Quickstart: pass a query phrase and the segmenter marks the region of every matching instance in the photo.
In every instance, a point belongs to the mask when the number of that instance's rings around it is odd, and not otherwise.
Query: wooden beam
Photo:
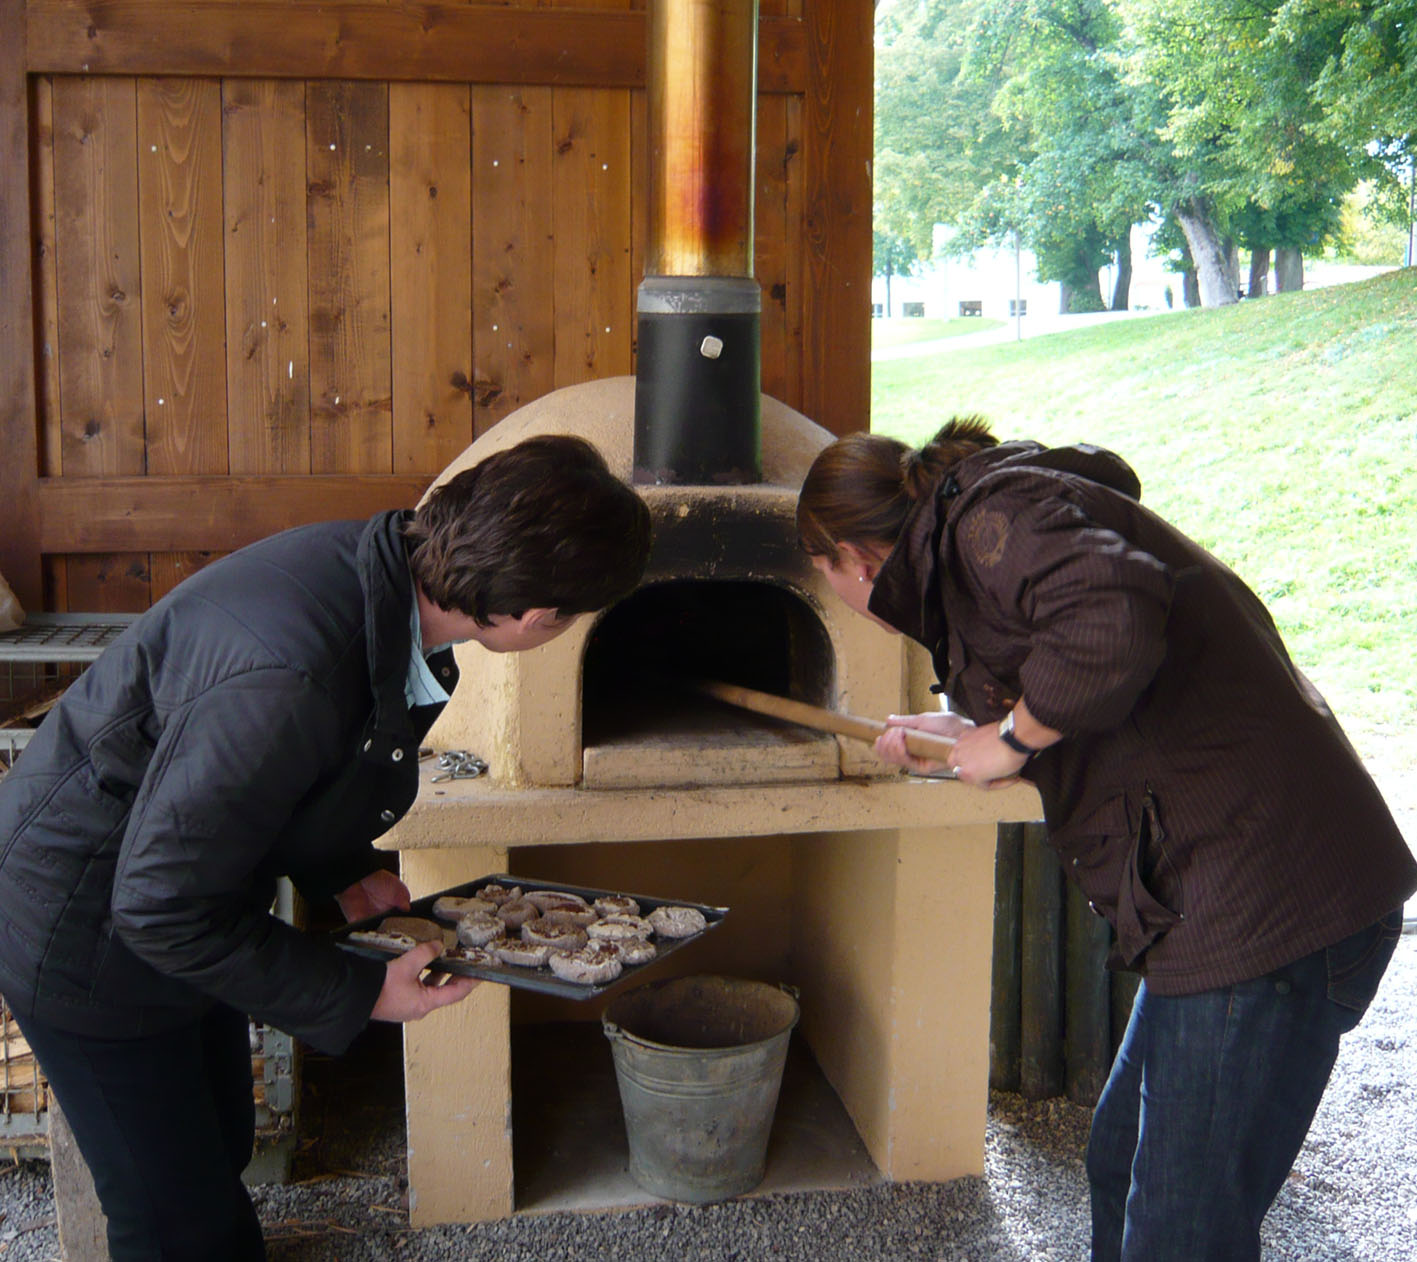
[[[25,0],[0,0],[0,30],[10,32],[0,43],[0,366],[0,496],[0,571],[26,610],[38,611],[43,601],[34,484],[39,471],[35,371],[36,351],[32,279],[29,129],[30,113],[23,52],[26,17]]]
[[[383,510],[415,506],[432,478],[400,475],[300,475],[236,476],[200,475],[173,477],[44,478],[38,481],[39,524],[37,553],[52,554],[233,550],[289,527],[324,520],[364,518]]]
[[[804,104],[803,131],[804,190],[803,261],[805,291],[803,307],[803,398],[800,411],[837,435],[870,428],[870,317],[872,268],[873,42],[873,9],[862,3],[817,3],[808,5],[810,83]]]
[[[646,19],[645,11],[430,4],[291,4],[283,0],[194,0],[190,3],[136,2],[130,0],[35,0],[30,5],[27,39],[6,42],[27,49],[26,67],[31,73],[401,80],[641,88],[645,83]],[[760,22],[759,85],[763,91],[801,93],[807,84],[805,31],[799,19],[770,16]],[[6,0],[21,15],[25,7]]]

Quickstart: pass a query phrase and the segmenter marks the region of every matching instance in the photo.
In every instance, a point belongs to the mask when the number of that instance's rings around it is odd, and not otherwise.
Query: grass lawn
[[[893,318],[873,318],[871,323],[873,351],[932,340],[936,340],[994,329],[1001,326],[1001,321],[977,317],[948,319],[891,317]]]
[[[1417,785],[1417,341],[1417,268],[1363,282],[1249,302],[1218,310],[1179,311],[994,346],[874,363],[872,428],[919,444],[953,413],[982,413],[1001,438],[1029,437],[1051,444],[1087,441],[1117,450],[1139,471],[1145,502],[1209,548],[1247,580],[1271,609],[1295,660],[1322,690],[1369,762],[1395,759]]]

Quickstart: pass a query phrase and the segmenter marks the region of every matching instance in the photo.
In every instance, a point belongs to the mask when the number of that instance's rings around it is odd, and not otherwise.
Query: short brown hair
[[[796,517],[799,544],[810,555],[821,555],[836,560],[840,543],[893,546],[914,503],[934,493],[947,472],[963,458],[998,443],[983,418],[973,416],[950,419],[922,449],[914,449],[899,440],[869,433],[849,434],[826,447],[816,456],[799,493]]]
[[[404,528],[413,576],[429,598],[442,608],[464,613],[486,626],[494,615],[518,617],[531,608],[550,608],[565,616],[595,611],[613,603],[635,589],[647,564],[651,532],[649,510],[637,494],[612,474],[600,453],[584,439],[568,435],[541,435],[495,453],[434,489]]]

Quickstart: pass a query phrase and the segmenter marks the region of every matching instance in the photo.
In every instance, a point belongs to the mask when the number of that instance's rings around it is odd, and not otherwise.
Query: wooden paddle
[[[889,728],[885,722],[842,713],[737,685],[714,681],[696,681],[694,685],[697,690],[720,701],[772,717],[787,720],[818,730],[836,733],[870,743]],[[955,742],[952,738],[906,728],[906,748],[913,756],[947,763]]]

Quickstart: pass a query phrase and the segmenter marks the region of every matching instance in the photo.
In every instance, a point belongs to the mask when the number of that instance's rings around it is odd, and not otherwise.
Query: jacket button
[[[391,754],[392,761],[397,762],[401,761],[404,756],[404,751],[400,748],[395,748]]]
[[[386,823],[391,823],[395,821],[396,817],[394,811],[385,808],[380,814],[380,819]]]
[[[441,669],[441,675],[446,678],[446,677],[450,676],[451,672],[450,668],[446,666]]]
[[[367,753],[372,747],[372,739],[368,739],[364,744],[362,749]]]

